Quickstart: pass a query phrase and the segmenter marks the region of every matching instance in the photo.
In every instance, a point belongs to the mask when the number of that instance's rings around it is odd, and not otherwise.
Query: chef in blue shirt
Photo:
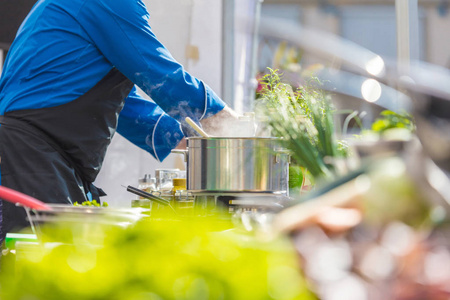
[[[236,118],[235,113],[202,81],[187,73],[155,36],[149,24],[149,15],[142,0],[38,0],[20,28],[7,56],[0,81],[0,175],[1,185],[14,189],[49,203],[67,203],[82,202],[92,197],[96,199],[103,193],[92,184],[100,170],[107,148],[116,130],[120,134],[161,161],[178,145],[185,135],[184,118],[190,116],[194,121],[211,123],[215,120]],[[0,201],[0,241],[11,229],[18,229],[28,225],[23,210],[6,201]],[[136,85],[154,100],[145,100],[136,92]]]

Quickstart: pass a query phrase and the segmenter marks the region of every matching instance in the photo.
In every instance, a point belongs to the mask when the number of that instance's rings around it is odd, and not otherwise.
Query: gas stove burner
[[[230,195],[234,195],[237,197],[252,196],[250,195],[257,196],[283,196],[287,193],[280,191],[276,192],[270,191],[244,191],[246,190],[240,191],[223,191],[219,190],[215,191],[192,191],[190,190],[191,193],[195,195],[222,195],[226,196]]]
[[[229,192],[224,194],[206,193],[198,194],[194,195],[194,207],[198,210],[202,210],[206,212],[217,212],[234,213],[239,209],[256,211],[254,210],[263,211],[280,211],[291,199],[282,194],[274,193],[241,193],[243,192],[235,193]]]

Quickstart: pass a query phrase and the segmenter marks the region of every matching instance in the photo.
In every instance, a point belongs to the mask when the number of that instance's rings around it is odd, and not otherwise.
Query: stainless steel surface
[[[40,210],[33,209],[31,210],[34,215],[33,219],[38,221],[46,219],[70,220],[82,223],[93,222],[105,222],[105,221],[113,223],[133,223],[145,216],[143,213],[146,209],[136,208],[119,208],[103,207],[81,206],[74,206],[70,204],[49,204],[52,210]]]
[[[195,193],[214,192],[218,193],[235,192],[257,192],[278,193],[288,195],[288,175],[289,155],[281,149],[279,139],[275,138],[254,137],[248,138],[211,138],[193,137],[187,139],[187,187],[190,192]]]
[[[95,245],[101,244],[105,236],[105,232],[114,228],[125,228],[134,224],[141,219],[147,217],[145,213],[149,210],[141,208],[130,208],[126,209],[122,208],[79,206],[74,206],[70,204],[49,204],[52,210],[38,210],[25,207],[28,220],[40,242],[45,243],[46,241],[59,242],[68,244],[77,243],[86,243]],[[63,236],[56,234],[55,228],[66,228],[71,232]]]

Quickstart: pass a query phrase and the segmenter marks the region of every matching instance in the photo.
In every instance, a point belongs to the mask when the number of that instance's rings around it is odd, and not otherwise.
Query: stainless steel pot
[[[195,194],[204,193],[232,193],[253,192],[274,193],[288,195],[288,177],[289,157],[288,152],[280,148],[279,138],[252,137],[246,138],[213,137],[208,138],[200,137],[189,137],[187,141],[187,149],[185,155],[187,166],[187,189]]]

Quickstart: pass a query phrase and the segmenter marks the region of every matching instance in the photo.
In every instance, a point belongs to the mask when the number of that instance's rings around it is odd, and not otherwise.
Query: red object
[[[18,203],[24,206],[28,207],[32,209],[43,210],[51,210],[51,207],[41,201],[22,193],[6,187],[2,186],[0,186],[0,198],[6,201],[14,203]]]

